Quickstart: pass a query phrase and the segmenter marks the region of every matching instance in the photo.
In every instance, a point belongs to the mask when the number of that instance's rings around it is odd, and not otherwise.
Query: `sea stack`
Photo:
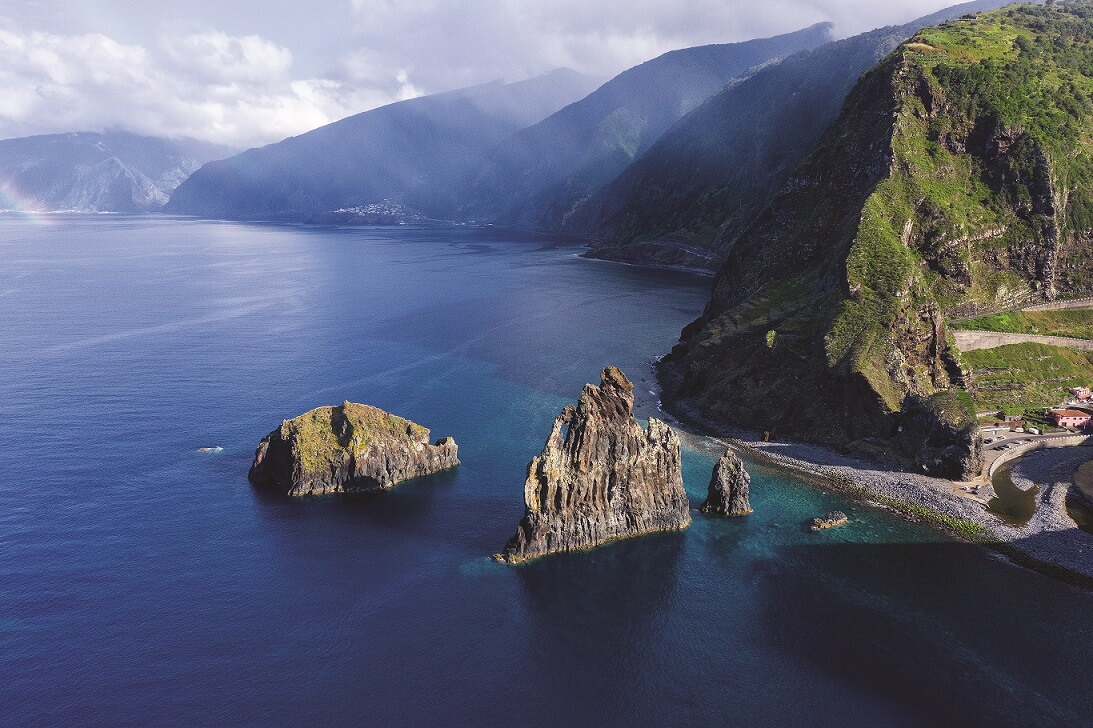
[[[750,476],[739,457],[729,448],[716,464],[708,489],[708,496],[699,509],[704,513],[728,516],[743,516],[753,513],[749,500]]]
[[[374,407],[345,401],[342,405],[319,407],[295,418],[286,420],[259,443],[248,477],[252,483],[295,496],[315,494],[371,492],[390,489],[400,482],[451,468],[459,464],[457,444],[450,436],[430,445],[430,429]]]
[[[555,421],[542,453],[530,461],[524,490],[526,511],[515,535],[495,558],[512,564],[554,553],[586,549],[603,543],[648,533],[684,529],[690,524],[689,503],[683,486],[679,438],[664,422],[651,418],[647,429],[642,428],[633,415],[633,385],[619,369],[610,367],[602,371],[600,386],[586,385],[576,406],[566,406]]]

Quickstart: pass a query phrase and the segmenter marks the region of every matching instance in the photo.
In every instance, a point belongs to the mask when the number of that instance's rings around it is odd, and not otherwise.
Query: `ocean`
[[[778,472],[751,464],[753,516],[734,520],[695,515],[686,532],[645,537],[510,568],[490,561],[518,526],[527,461],[541,450],[555,414],[607,365],[621,366],[635,382],[641,413],[655,413],[658,395],[650,364],[703,309],[710,279],[581,259],[576,242],[495,229],[443,228],[332,229],[107,216],[2,217],[0,223],[0,723],[5,726],[716,725],[1093,725],[1093,594]],[[293,499],[254,489],[245,478],[257,442],[284,419],[343,399],[377,405],[458,440],[463,466],[374,495]],[[702,501],[717,453],[693,437],[685,453],[685,483],[694,507]],[[834,508],[850,514],[849,526],[815,535],[805,522]]]

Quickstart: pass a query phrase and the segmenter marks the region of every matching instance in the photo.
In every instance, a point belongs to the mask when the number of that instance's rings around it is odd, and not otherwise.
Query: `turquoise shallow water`
[[[607,364],[621,365],[635,379],[645,412],[655,405],[649,363],[704,306],[709,280],[580,260],[570,243],[491,230],[437,229],[326,230],[172,220],[73,217],[42,224],[0,217],[0,723],[7,725],[694,725],[1053,725],[1089,725],[1093,595],[779,474],[753,468],[753,517],[696,520],[685,533],[648,537],[512,569],[489,562],[520,519],[524,468],[541,446],[555,413]],[[345,398],[388,408],[459,440],[464,466],[373,497],[290,499],[252,490],[245,477],[255,443],[284,417]],[[695,506],[702,499],[715,455],[688,449],[685,480]],[[810,534],[805,521],[835,507],[852,516],[849,528]],[[217,445],[223,453],[202,456],[196,448]]]

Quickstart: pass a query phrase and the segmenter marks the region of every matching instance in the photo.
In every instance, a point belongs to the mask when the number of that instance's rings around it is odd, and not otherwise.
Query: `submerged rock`
[[[752,513],[749,497],[750,477],[739,457],[730,449],[725,452],[716,465],[708,489],[708,496],[699,509],[704,513],[731,516],[744,516]]]
[[[515,534],[497,559],[514,563],[550,554],[588,548],[606,542],[652,532],[678,530],[690,525],[689,503],[683,486],[679,438],[669,426],[654,418],[644,430],[633,416],[633,385],[619,369],[611,367],[602,371],[600,386],[586,385],[576,407],[568,405],[556,419],[542,453],[530,462],[525,487],[525,514]]]
[[[833,511],[822,517],[813,518],[811,529],[814,531],[826,530],[844,525],[848,522],[848,517],[842,511]]]
[[[339,406],[317,408],[295,418],[283,421],[280,427],[265,437],[258,446],[248,477],[254,484],[272,488],[290,495],[366,492],[390,489],[399,482],[459,465],[457,444],[450,436],[430,445],[428,429],[410,421],[371,406],[347,402]]]

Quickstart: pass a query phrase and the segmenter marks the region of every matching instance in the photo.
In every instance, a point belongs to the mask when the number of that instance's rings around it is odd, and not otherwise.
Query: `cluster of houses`
[[[1059,427],[1093,432],[1093,406],[1084,406],[1088,403],[1093,403],[1093,390],[1085,386],[1071,388],[1069,391],[1073,398],[1068,406],[1053,408],[1047,413],[1049,418]]]

